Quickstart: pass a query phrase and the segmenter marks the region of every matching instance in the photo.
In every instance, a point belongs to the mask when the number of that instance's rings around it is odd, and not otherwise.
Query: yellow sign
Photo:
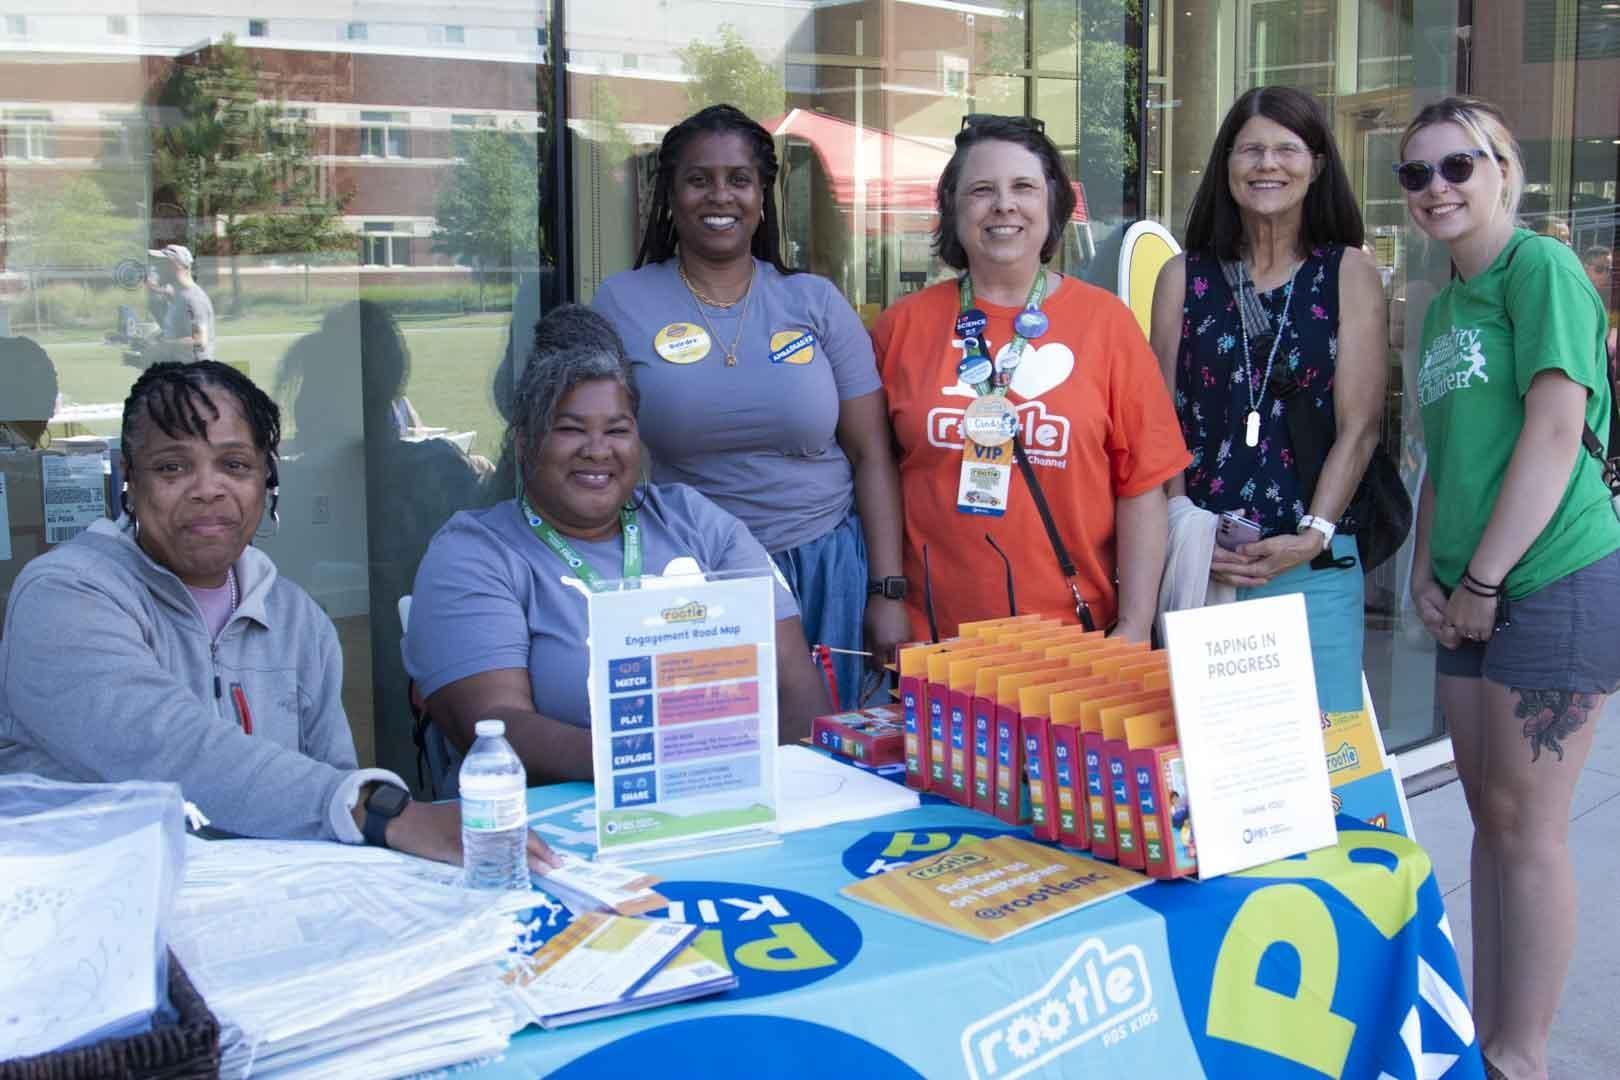
[[[1385,767],[1377,738],[1373,730],[1371,714],[1365,708],[1352,712],[1326,713],[1322,717],[1324,750],[1327,760],[1330,783],[1335,787],[1378,772]]]
[[[995,942],[1151,882],[1144,874],[1011,836],[999,836],[979,842],[970,851],[952,850],[851,884],[840,890],[844,896],[984,942]]]
[[[774,333],[770,341],[770,361],[775,364],[807,365],[813,361],[815,340],[814,334],[806,330],[787,330]]]
[[[663,359],[671,363],[684,365],[694,363],[704,358],[711,349],[711,338],[703,327],[688,323],[672,323],[660,330],[654,338],[654,348]]]

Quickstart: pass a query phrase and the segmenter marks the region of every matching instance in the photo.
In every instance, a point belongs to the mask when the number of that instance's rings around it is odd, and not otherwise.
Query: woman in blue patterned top
[[[1387,372],[1382,285],[1375,264],[1363,251],[1362,220],[1322,108],[1309,94],[1287,87],[1261,87],[1243,94],[1225,117],[1188,217],[1185,254],[1165,265],[1154,293],[1151,341],[1172,391],[1193,463],[1169,488],[1209,512],[1239,514],[1258,526],[1258,538],[1230,550],[1216,544],[1211,579],[1236,588],[1238,600],[1303,591],[1306,597],[1319,699],[1325,713],[1360,709],[1364,589],[1348,509],[1377,442]],[[1291,443],[1285,409],[1305,409],[1310,425],[1326,432],[1327,455],[1309,492]]]

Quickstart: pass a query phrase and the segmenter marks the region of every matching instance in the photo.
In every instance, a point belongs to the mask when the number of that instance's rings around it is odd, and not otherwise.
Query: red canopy
[[[876,128],[857,129],[852,123],[827,114],[797,108],[763,125],[777,137],[791,136],[803,139],[813,147],[832,186],[833,197],[845,207],[854,203],[857,144],[864,157],[867,206],[890,211],[934,211],[936,183],[951,155],[950,149]],[[1077,203],[1071,220],[1082,223],[1089,221],[1082,185],[1073,183]]]

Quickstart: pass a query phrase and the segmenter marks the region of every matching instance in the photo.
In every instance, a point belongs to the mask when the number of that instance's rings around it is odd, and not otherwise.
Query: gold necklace
[[[736,352],[746,325],[746,319],[751,301],[753,274],[751,271],[749,282],[744,294],[738,300],[725,305],[713,305],[725,308],[735,306],[738,302],[742,303],[737,332],[729,348],[726,348],[724,365],[728,367],[736,367]],[[712,303],[693,287],[684,270],[684,266],[678,265],[679,275],[696,302],[700,316],[714,341],[719,342],[720,338],[710,322],[704,307],[704,303]]]
[[[684,264],[678,262],[678,272],[681,279],[688,289],[701,303],[721,309],[728,309],[737,305],[744,297],[740,296],[736,299],[723,302],[710,297],[698,289],[688,275],[684,268]]]

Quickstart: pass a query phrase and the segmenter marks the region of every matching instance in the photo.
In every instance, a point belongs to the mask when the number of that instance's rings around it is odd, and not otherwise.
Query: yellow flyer
[[[1015,837],[1000,836],[966,848],[958,848],[854,883],[839,890],[847,897],[984,942],[996,942],[1075,911],[1150,883],[1143,874]]]

